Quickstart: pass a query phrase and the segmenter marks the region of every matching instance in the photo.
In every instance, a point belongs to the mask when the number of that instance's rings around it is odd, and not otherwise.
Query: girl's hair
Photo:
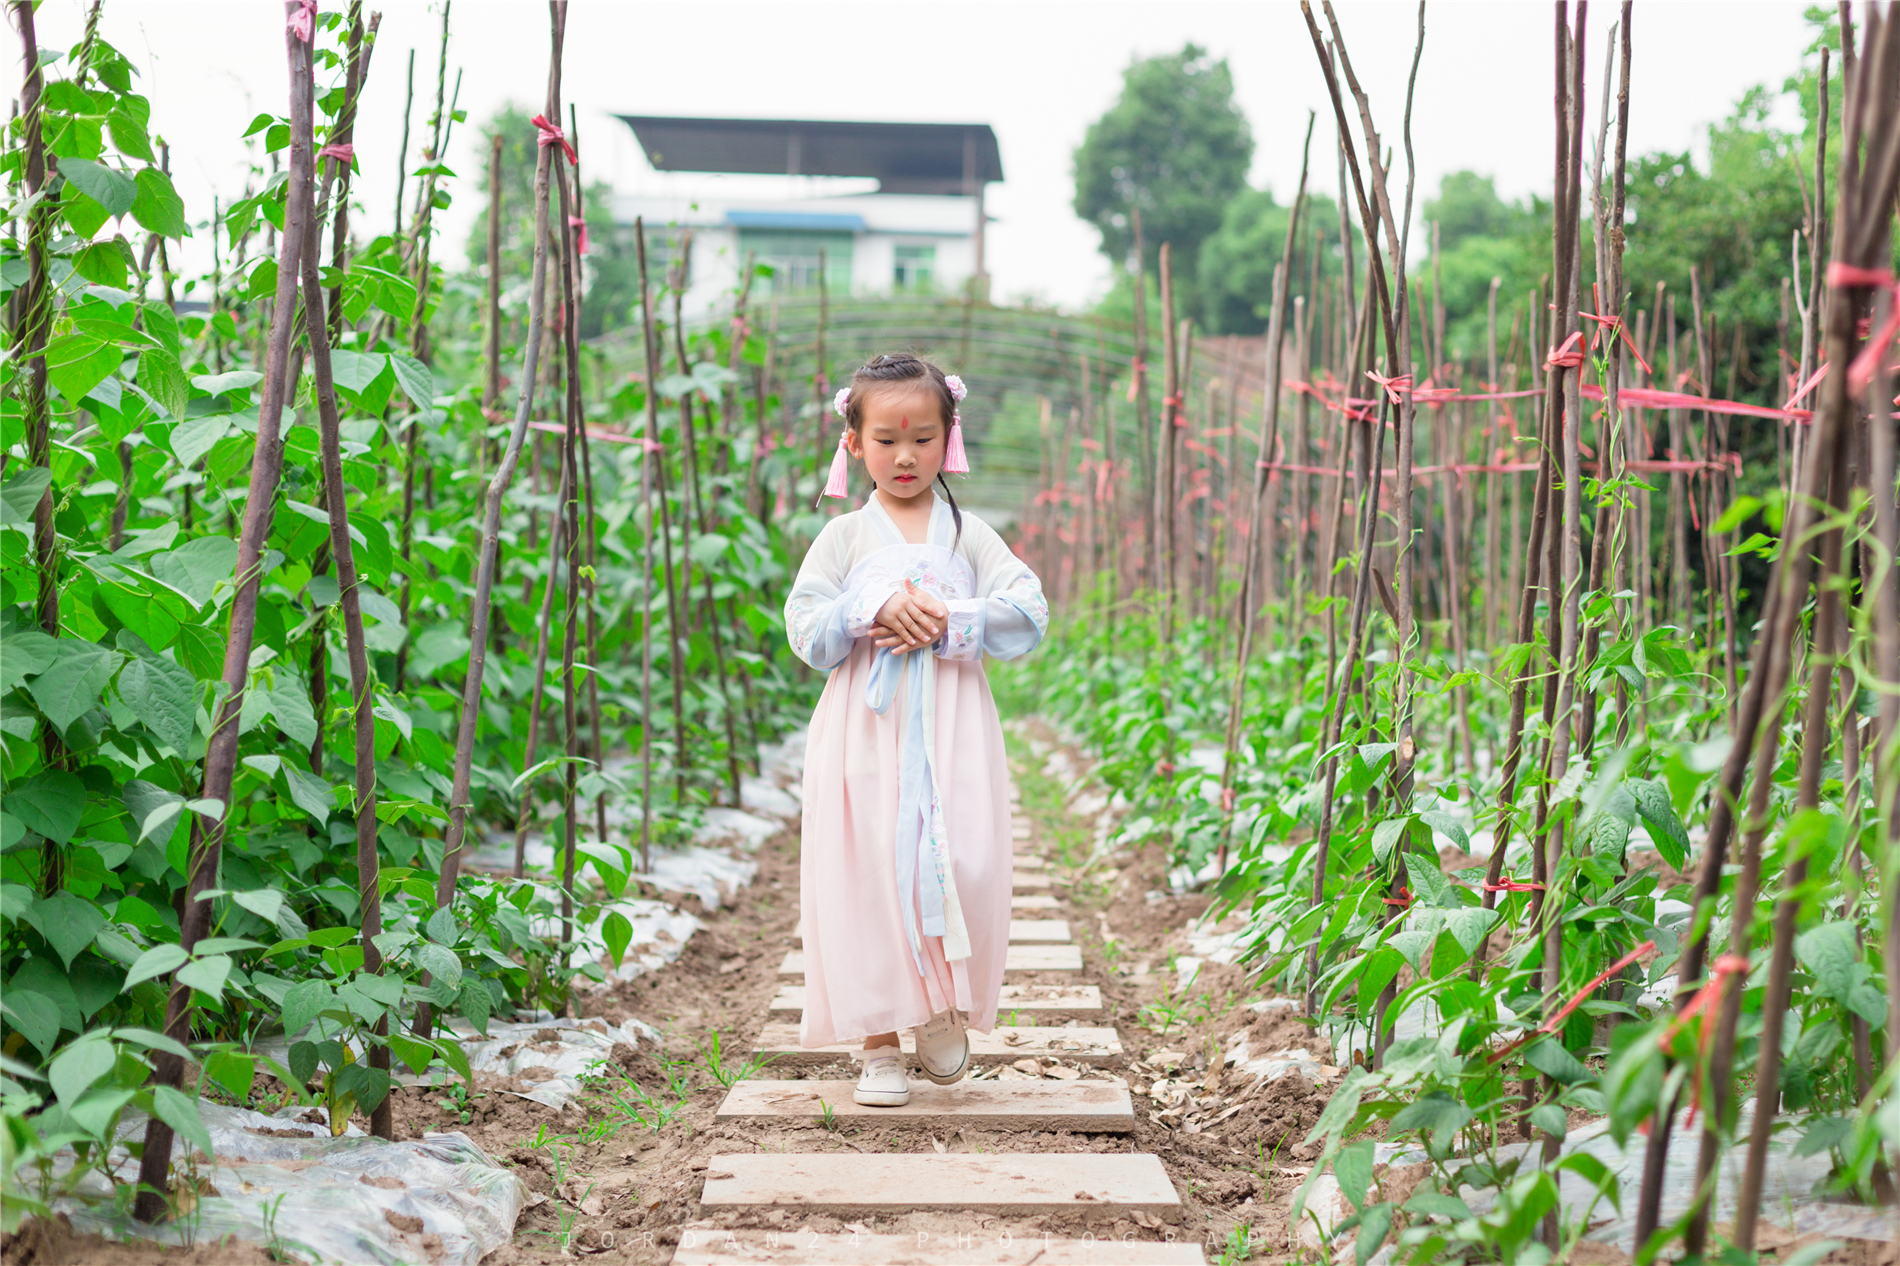
[[[844,420],[848,429],[854,432],[861,431],[863,403],[868,394],[880,387],[902,385],[922,388],[940,402],[946,442],[957,411],[957,404],[941,367],[908,352],[877,355],[852,373]],[[956,531],[956,542],[960,543],[962,524],[960,509],[940,468],[937,480],[951,508]]]

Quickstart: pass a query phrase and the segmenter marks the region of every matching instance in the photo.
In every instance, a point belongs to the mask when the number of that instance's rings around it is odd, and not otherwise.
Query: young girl
[[[987,1032],[994,1024],[1007,950],[1013,857],[1004,741],[980,657],[1013,658],[1040,642],[1049,617],[1038,579],[987,524],[960,511],[942,474],[967,472],[956,405],[966,393],[960,379],[913,355],[879,355],[857,371],[833,404],[846,423],[825,495],[846,494],[847,454],[863,461],[877,488],[863,508],[834,518],[814,540],[786,604],[786,623],[794,653],[830,676],[810,726],[804,781],[801,881],[806,991],[800,1042],[808,1048],[864,1039],[857,1103],[901,1107],[910,1097],[897,1031],[914,1028],[920,1072],[936,1083],[952,1084],[969,1069],[966,1027]]]

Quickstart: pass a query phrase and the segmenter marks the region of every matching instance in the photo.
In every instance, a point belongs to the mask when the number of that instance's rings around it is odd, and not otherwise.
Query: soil
[[[913,1125],[820,1129],[815,1123],[769,1128],[717,1124],[715,1110],[765,1020],[778,983],[777,967],[797,922],[798,841],[790,831],[760,845],[758,878],[718,911],[700,911],[705,922],[674,963],[579,1003],[580,1015],[646,1021],[664,1033],[664,1050],[614,1048],[614,1073],[587,1102],[558,1112],[514,1094],[530,1087],[520,1079],[478,1074],[465,1123],[440,1089],[403,1088],[393,1096],[397,1137],[460,1129],[501,1163],[516,1167],[534,1194],[511,1244],[484,1258],[485,1266],[554,1266],[587,1254],[609,1263],[665,1263],[684,1232],[715,1227],[917,1235],[919,1244],[976,1233],[1199,1240],[1213,1262],[1244,1241],[1254,1262],[1289,1262],[1302,1255],[1288,1222],[1292,1196],[1309,1174],[1316,1150],[1302,1143],[1337,1083],[1324,1058],[1320,1085],[1296,1073],[1266,1082],[1223,1066],[1228,1043],[1243,1029],[1252,1057],[1299,1046],[1318,1056],[1327,1049],[1288,1008],[1256,1012],[1245,1005],[1265,997],[1240,966],[1204,962],[1187,993],[1175,997],[1174,957],[1192,952],[1187,929],[1210,905],[1207,895],[1170,895],[1162,844],[1129,850],[1085,868],[1090,830],[1070,819],[1062,800],[1075,781],[1045,776],[1026,739],[1047,750],[1056,736],[1033,722],[1010,735],[1024,815],[1033,821],[1055,888],[1085,961],[1081,974],[1046,974],[1044,983],[1100,986],[1107,1015],[1080,1023],[1116,1026],[1126,1055],[1104,1068],[1040,1069],[1045,1075],[1124,1079],[1135,1090],[1137,1129],[1127,1136],[959,1129],[944,1136]],[[1183,1202],[1171,1224],[1145,1215],[1111,1221],[1064,1216],[1015,1219],[913,1212],[854,1221],[768,1210],[708,1217],[698,1199],[704,1177],[730,1152],[849,1151],[864,1152],[1149,1152],[1161,1158]],[[31,1225],[0,1243],[5,1266],[262,1266],[272,1259],[254,1245],[214,1244],[179,1250],[75,1236],[61,1224]],[[773,1067],[755,1075],[786,1079],[855,1079],[856,1066],[842,1061],[827,1066]],[[1896,1266],[1892,1246],[1855,1244],[1822,1260],[1864,1266]],[[636,1088],[677,1108],[664,1123],[644,1123],[624,1111]],[[1189,1109],[1174,1109],[1147,1093],[1161,1080],[1191,1083]],[[1378,1171],[1388,1194],[1406,1192],[1422,1178],[1423,1166]],[[1574,1262],[1625,1263],[1617,1251],[1587,1243]],[[677,1102],[669,1090],[669,1073],[686,1095]],[[1032,1076],[1005,1066],[998,1077]]]

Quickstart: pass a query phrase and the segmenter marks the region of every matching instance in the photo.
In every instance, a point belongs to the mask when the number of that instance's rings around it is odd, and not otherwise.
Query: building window
[[[926,291],[931,290],[935,269],[935,257],[936,249],[934,245],[896,245],[893,283],[897,290]]]
[[[833,295],[850,294],[855,238],[849,233],[741,230],[739,244],[741,259],[750,254],[757,263],[772,266],[773,276],[759,278],[756,284],[766,294],[807,292],[817,290],[822,250],[826,288]]]

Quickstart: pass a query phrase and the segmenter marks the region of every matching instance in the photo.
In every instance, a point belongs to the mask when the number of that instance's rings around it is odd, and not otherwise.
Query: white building
[[[1002,178],[997,141],[988,125],[860,123],[623,116],[656,173],[702,173],[699,180],[667,179],[668,190],[615,195],[615,219],[623,225],[644,221],[655,281],[662,280],[690,234],[685,301],[689,317],[702,318],[730,304],[747,257],[771,266],[772,276],[755,279],[754,294],[814,292],[821,270],[831,296],[960,291],[972,281],[984,287],[984,187]]]

